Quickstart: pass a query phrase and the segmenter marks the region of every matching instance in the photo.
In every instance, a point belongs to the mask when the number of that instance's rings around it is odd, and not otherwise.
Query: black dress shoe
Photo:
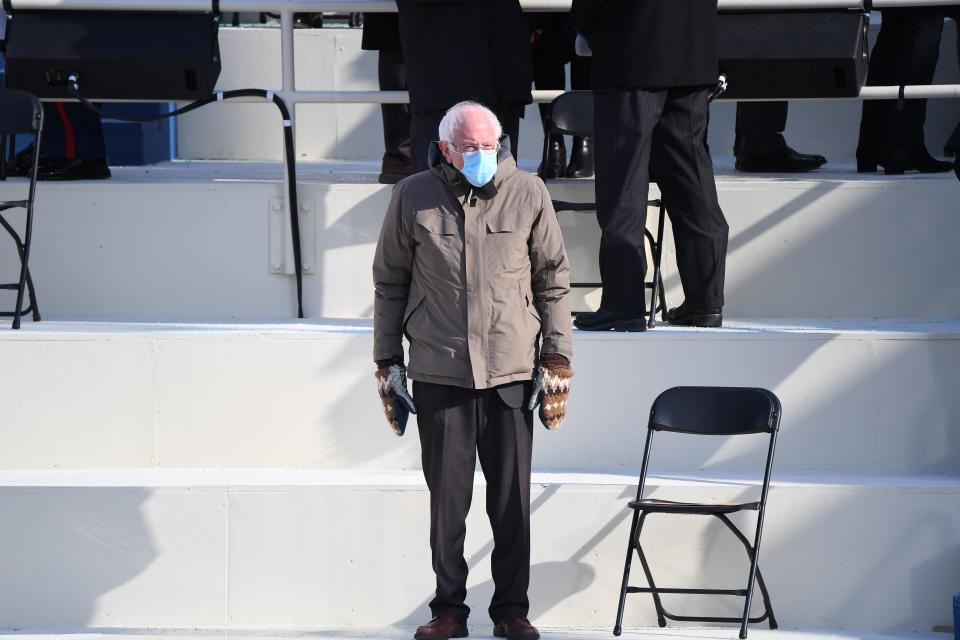
[[[950,171],[953,167],[951,162],[938,160],[929,154],[930,153],[924,148],[906,150],[902,149],[886,149],[882,163],[886,175],[901,175],[908,171],[915,171],[921,173],[941,173]]]
[[[440,614],[431,620],[428,624],[418,627],[414,636],[414,640],[448,640],[451,638],[461,638],[468,637],[468,631],[464,623],[447,614]]]
[[[111,173],[106,158],[78,158],[76,159],[41,159],[38,175],[39,180],[57,181],[102,179],[111,178]]]
[[[565,143],[562,135],[550,135],[548,142],[548,148],[547,161],[545,171],[542,162],[538,168],[537,173],[544,179],[551,179],[563,177],[565,173],[566,155]]]
[[[736,169],[741,172],[760,173],[785,173],[804,172],[814,170],[826,163],[826,158],[818,154],[801,154],[787,146],[777,151],[759,156],[740,154],[736,160]]]
[[[641,332],[646,330],[647,323],[645,315],[638,316],[606,310],[602,308],[595,312],[584,313],[577,315],[573,322],[574,326],[581,330],[588,331],[602,331]]]
[[[667,322],[672,325],[679,326],[709,327],[714,328],[722,326],[722,307],[717,307],[706,309],[689,308],[685,302],[679,306],[669,310],[666,315]]]
[[[573,140],[569,164],[566,169],[566,177],[571,178],[589,178],[594,176],[594,172],[593,149],[592,142],[589,138],[581,137],[574,137]]]
[[[381,172],[378,177],[378,182],[382,184],[395,184],[412,173],[412,165],[409,157],[401,153],[385,152],[382,159]]]

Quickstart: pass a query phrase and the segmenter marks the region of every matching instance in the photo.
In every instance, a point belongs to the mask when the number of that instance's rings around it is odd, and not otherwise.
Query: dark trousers
[[[780,151],[787,146],[783,136],[787,120],[788,104],[785,100],[776,102],[737,102],[735,133],[734,155],[738,157],[759,157]]]
[[[417,172],[427,169],[428,150],[431,142],[439,140],[439,125],[447,109],[431,110],[416,110],[415,105],[411,115],[411,149],[412,171]],[[519,133],[519,121],[525,105],[510,103],[485,104],[496,115],[501,124],[503,133],[509,137],[512,154],[515,160],[518,156],[517,150]]]
[[[943,7],[883,9],[881,27],[870,58],[866,85],[874,86],[931,84],[938,58],[944,18],[948,10]],[[898,104],[897,100],[867,100],[863,102],[857,158],[866,161],[882,161],[886,152],[925,149],[923,130],[926,116],[926,100],[914,99]]]
[[[106,152],[104,135],[100,116],[80,103],[68,102],[55,102],[53,103],[44,103],[44,128],[41,154],[41,158],[60,158],[73,159],[106,158]]]
[[[385,151],[389,154],[410,156],[410,113],[409,106],[404,104],[381,104]],[[406,74],[406,68],[403,55],[400,49],[379,50],[378,61],[378,76],[380,91],[407,91]]]
[[[644,279],[646,271],[644,235],[650,177],[658,183],[674,232],[678,268],[686,300],[696,308],[722,307],[728,227],[718,202],[711,160],[704,141],[708,110],[707,90],[702,88],[672,88],[658,91],[620,90],[595,92],[595,133],[596,191],[599,224],[601,228],[600,269],[603,286],[602,308],[638,316],[644,312]]]
[[[493,530],[494,546],[491,561],[495,590],[488,612],[495,624],[511,612],[527,615],[529,607],[527,593],[530,569],[530,534],[529,515],[533,414],[522,407],[532,385],[520,382],[479,390],[414,381],[413,388],[422,453],[422,467],[430,493],[430,540],[437,591],[430,605],[433,615],[449,614],[465,623],[470,611],[465,602],[468,567],[463,555],[466,530],[465,520],[470,508],[477,455],[487,482],[486,509]]]

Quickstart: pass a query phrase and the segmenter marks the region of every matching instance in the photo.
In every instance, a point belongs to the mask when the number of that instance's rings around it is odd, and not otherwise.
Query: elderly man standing
[[[540,402],[540,419],[549,430],[559,427],[564,418],[570,378],[571,338],[569,295],[569,266],[558,221],[545,186],[537,177],[518,170],[495,114],[476,102],[462,102],[452,107],[440,121],[438,142],[430,147],[429,169],[398,182],[385,216],[373,266],[375,288],[374,351],[380,393],[387,419],[398,435],[403,435],[407,412],[417,412],[423,471],[430,493],[430,540],[437,591],[430,605],[434,618],[415,633],[416,640],[430,640],[466,637],[469,609],[465,603],[468,568],[463,556],[465,521],[471,502],[477,454],[487,483],[486,506],[495,542],[491,563],[495,590],[488,610],[496,636],[516,640],[539,639],[538,631],[527,621],[530,551],[529,510],[533,409]],[[409,340],[409,370],[404,367],[403,335]],[[414,382],[412,401],[406,389],[406,372]]]

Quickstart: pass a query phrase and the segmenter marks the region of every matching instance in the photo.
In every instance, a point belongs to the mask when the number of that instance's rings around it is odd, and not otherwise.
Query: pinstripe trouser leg
[[[616,90],[595,92],[594,115],[597,216],[601,231],[599,266],[603,285],[601,308],[641,317],[644,311],[644,277],[646,270],[644,239],[650,171],[650,156],[653,133],[667,98],[667,91]]]
[[[697,308],[722,306],[728,228],[718,203],[711,159],[704,143],[708,105],[706,88],[672,88],[660,91],[641,90],[597,91],[595,95],[596,170],[597,214],[601,230],[600,269],[603,286],[602,308],[637,316],[643,315],[646,266],[644,240],[649,182],[652,173],[660,188],[674,231],[679,270],[686,300]]]
[[[724,306],[725,263],[728,239],[728,227],[718,201],[711,158],[704,144],[704,139],[709,105],[705,88],[673,88],[670,93],[654,134],[652,149],[652,176],[659,186],[673,228],[678,268],[686,303],[696,309],[710,309]]]

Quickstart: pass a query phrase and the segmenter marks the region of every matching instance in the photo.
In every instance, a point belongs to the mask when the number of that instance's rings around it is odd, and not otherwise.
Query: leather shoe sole
[[[712,328],[718,328],[722,326],[722,313],[683,312],[683,314],[673,317],[668,313],[667,322],[674,326],[686,326]]]
[[[592,324],[580,323],[576,318],[573,323],[576,328],[585,331],[609,331],[611,330],[621,332],[641,332],[646,331],[647,326],[645,316],[638,318],[629,318],[615,319]]]
[[[414,640],[445,640],[448,638],[463,638],[468,637],[469,633],[465,627],[461,627],[461,628],[454,630],[451,635],[438,635],[427,633],[417,632],[414,636]]]
[[[529,634],[512,636],[508,635],[502,625],[496,625],[493,629],[493,636],[499,638],[504,638],[507,640],[539,640],[540,636],[539,632],[533,631],[535,632]]]

